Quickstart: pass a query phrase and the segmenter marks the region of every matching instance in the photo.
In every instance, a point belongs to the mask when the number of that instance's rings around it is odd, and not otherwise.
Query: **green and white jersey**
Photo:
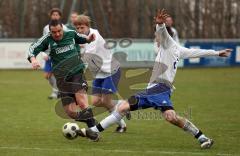
[[[63,38],[59,41],[55,41],[49,33],[43,36],[31,45],[29,49],[28,56],[29,61],[31,57],[36,57],[39,53],[48,49],[50,49],[50,53],[49,56],[51,57],[53,68],[57,67],[57,66],[63,62],[67,62],[68,59],[79,56],[79,53],[77,49],[75,44],[82,44],[87,43],[86,36],[84,35],[79,34],[75,31],[69,30],[68,31],[64,31]]]

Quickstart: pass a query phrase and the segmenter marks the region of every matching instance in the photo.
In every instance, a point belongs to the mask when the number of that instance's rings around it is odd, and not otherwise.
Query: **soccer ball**
[[[69,123],[65,123],[62,128],[63,135],[68,139],[72,140],[73,139],[77,138],[78,135],[76,131],[79,130],[79,126],[75,123],[73,123],[67,122]]]

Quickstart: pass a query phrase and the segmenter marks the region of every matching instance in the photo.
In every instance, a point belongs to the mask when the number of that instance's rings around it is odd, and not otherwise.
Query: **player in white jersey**
[[[116,104],[113,103],[112,97],[117,91],[118,81],[119,83],[121,73],[120,72],[120,65],[116,59],[114,59],[112,52],[106,46],[106,42],[97,30],[90,27],[91,22],[89,17],[85,15],[79,15],[75,23],[74,24],[78,32],[79,33],[84,34],[88,36],[93,34],[96,36],[95,41],[80,46],[83,50],[83,59],[88,65],[88,67],[92,74],[94,78],[92,85],[92,93],[93,97],[92,102],[94,106],[99,107],[104,107],[110,112],[114,111]],[[126,124],[122,118],[118,123],[118,126],[115,131],[121,133],[126,131]]]
[[[58,90],[56,82],[56,79],[52,73],[52,62],[48,55],[50,51],[48,50],[46,50],[46,51],[42,53],[43,57],[45,61],[44,68],[44,77],[48,80],[50,85],[51,85],[52,89],[52,93],[47,97],[50,99],[54,99],[58,98]],[[49,13],[50,19],[53,20],[60,20],[62,15],[62,13],[60,9],[56,8],[52,8]],[[44,27],[43,32],[43,36],[49,33],[50,32],[49,28],[49,24],[48,24]],[[63,30],[66,31],[67,29],[67,28],[64,24],[63,26]]]
[[[161,110],[165,119],[172,124],[176,126],[193,135],[199,142],[202,149],[210,148],[213,144],[213,140],[207,137],[192,123],[189,120],[179,116],[175,112],[170,98],[172,90],[173,83],[175,76],[179,59],[189,58],[196,57],[215,56],[226,57],[230,55],[231,49],[227,49],[219,51],[209,50],[195,49],[191,49],[185,48],[176,43],[173,39],[169,34],[164,24],[165,20],[168,15],[163,11],[159,11],[155,18],[156,26],[156,30],[160,37],[160,49],[156,58],[156,62],[154,66],[151,78],[148,86],[144,92],[137,93],[137,94],[129,98],[128,101],[122,101],[120,105],[117,110],[103,120],[97,125],[89,129],[84,129],[84,128],[79,131],[79,136],[86,136],[93,140],[99,140],[99,134],[97,134],[110,126],[110,125],[119,121],[125,114],[125,112],[129,110],[132,111],[139,109],[143,109],[152,107]]]

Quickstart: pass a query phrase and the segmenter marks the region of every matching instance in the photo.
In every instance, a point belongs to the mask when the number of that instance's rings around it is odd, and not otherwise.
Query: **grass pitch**
[[[119,134],[113,133],[116,126],[113,126],[101,134],[102,137],[100,142],[92,142],[84,138],[77,138],[76,140],[70,141],[63,137],[61,131],[62,125],[69,120],[60,118],[55,112],[55,100],[48,100],[47,97],[51,91],[47,81],[43,79],[42,72],[38,71],[2,70],[0,72],[0,136],[0,155],[28,156],[33,155],[65,156],[69,155],[73,156],[104,155],[129,155],[133,156],[146,155],[161,155],[192,156],[199,155],[205,156],[220,155],[224,156],[229,155],[240,155],[240,115],[239,111],[240,101],[240,68],[225,68],[193,69],[183,68],[178,70],[175,86],[177,88],[172,95],[172,99],[176,111],[189,118],[208,136],[214,139],[215,143],[212,149],[206,150],[201,150],[197,141],[190,135],[164,121],[158,111],[151,109],[134,112],[132,121],[127,121],[128,127],[127,133],[123,134]],[[120,87],[122,93],[129,94],[128,78],[121,80]],[[133,85],[132,88],[142,88],[149,79],[141,75],[136,80],[143,83],[139,85]],[[97,119],[102,119],[107,113],[97,116]],[[134,70],[125,77],[134,75]],[[80,127],[86,126],[80,123]]]

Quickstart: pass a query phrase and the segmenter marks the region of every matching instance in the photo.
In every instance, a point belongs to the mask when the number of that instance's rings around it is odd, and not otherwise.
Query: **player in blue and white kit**
[[[232,49],[227,49],[219,51],[209,50],[195,49],[191,49],[185,48],[176,43],[173,39],[169,34],[164,23],[166,18],[168,16],[163,9],[162,11],[158,11],[157,15],[155,18],[156,26],[156,30],[160,37],[160,48],[157,56],[155,62],[149,84],[145,91],[136,94],[128,99],[128,101],[122,101],[120,105],[117,110],[103,120],[97,125],[89,129],[84,128],[79,131],[79,135],[85,137],[85,136],[93,140],[99,140],[99,133],[114,123],[118,122],[125,114],[127,110],[133,111],[139,109],[143,109],[152,107],[161,110],[165,119],[172,124],[178,127],[191,134],[198,140],[200,144],[202,149],[210,148],[213,144],[213,140],[207,137],[192,123],[189,120],[179,116],[174,110],[173,105],[170,99],[171,94],[173,89],[173,84],[177,69],[177,64],[179,59],[212,56],[228,57]]]
[[[88,65],[88,67],[92,74],[94,78],[92,85],[92,93],[93,97],[92,102],[94,106],[99,107],[104,107],[111,112],[115,110],[117,104],[112,100],[113,94],[117,93],[117,88],[121,73],[120,72],[120,65],[118,61],[114,58],[112,52],[106,46],[106,42],[100,34],[97,29],[92,29],[90,26],[91,21],[89,17],[85,15],[79,15],[75,23],[74,24],[78,32],[78,33],[87,35],[88,36],[94,34],[96,38],[93,42],[81,45],[81,49],[83,54],[83,59]],[[122,118],[118,123],[118,126],[115,131],[121,133],[126,131],[126,123]]]

